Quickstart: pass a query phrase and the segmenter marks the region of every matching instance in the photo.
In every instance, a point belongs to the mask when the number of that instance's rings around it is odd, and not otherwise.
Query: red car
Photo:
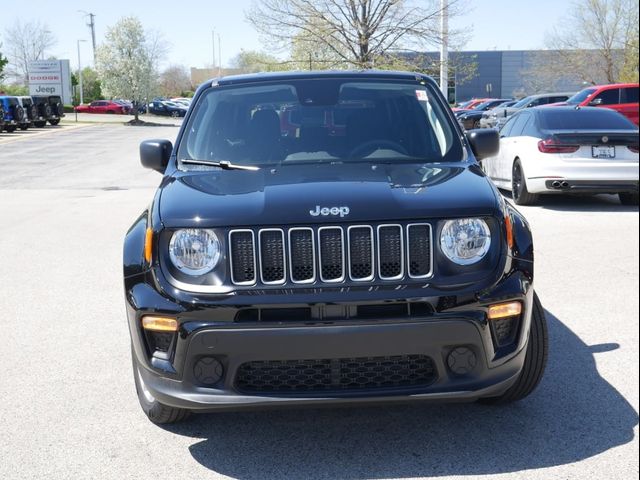
[[[74,108],[79,113],[92,113],[115,114],[127,114],[128,110],[126,106],[112,101],[104,100],[98,100],[91,103],[87,105],[80,105]]]
[[[627,84],[613,84],[588,87],[579,92],[565,102],[562,102],[548,105],[549,107],[554,106],[572,105],[579,106],[592,106],[612,109],[624,115],[637,125],[639,124],[639,83],[629,83]]]
[[[457,107],[452,108],[452,111],[457,112],[455,111],[468,110],[472,110],[478,105],[487,101],[492,100],[491,98],[481,98],[477,99],[473,99],[462,103]]]

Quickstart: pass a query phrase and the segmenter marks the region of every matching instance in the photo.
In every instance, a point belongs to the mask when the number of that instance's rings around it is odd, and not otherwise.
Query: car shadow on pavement
[[[549,467],[580,461],[632,441],[638,420],[637,412],[597,371],[594,356],[619,348],[617,344],[588,346],[553,315],[547,312],[550,342],[549,362],[545,376],[538,389],[528,398],[516,404],[498,407],[475,404],[418,404],[394,406],[306,409],[194,415],[188,422],[166,427],[170,432],[201,439],[189,448],[194,459],[202,465],[220,474],[241,479],[337,478],[350,479],[494,474]]]

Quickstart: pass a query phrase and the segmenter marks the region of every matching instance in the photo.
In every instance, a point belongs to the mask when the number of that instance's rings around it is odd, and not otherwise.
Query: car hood
[[[165,179],[161,187],[159,202],[160,218],[165,227],[226,226],[274,225],[347,222],[365,222],[490,215],[496,211],[497,202],[494,190],[478,165],[398,164],[394,165],[357,163],[340,165],[323,164],[309,165],[292,165],[276,168],[264,168],[256,172],[236,170],[217,170],[205,172],[181,172]],[[320,209],[338,207],[340,214],[311,215]]]

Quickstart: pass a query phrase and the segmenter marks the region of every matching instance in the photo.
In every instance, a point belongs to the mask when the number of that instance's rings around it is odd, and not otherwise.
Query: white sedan
[[[638,147],[639,139],[638,127],[622,115],[612,110],[588,107],[564,107],[548,108],[540,107],[522,111],[512,116],[500,131],[500,151],[497,156],[484,159],[482,163],[483,169],[499,188],[511,191],[515,203],[521,205],[537,203],[540,194],[560,194],[565,193],[594,194],[603,193],[618,194],[622,205],[638,205],[639,161]]]

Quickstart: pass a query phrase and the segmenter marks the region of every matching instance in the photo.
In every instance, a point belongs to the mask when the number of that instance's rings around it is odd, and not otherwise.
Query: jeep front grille
[[[259,282],[266,285],[284,284],[288,282],[296,284],[310,284],[318,281],[322,283],[339,283],[348,279],[353,282],[365,282],[377,279],[387,281],[401,280],[406,276],[412,279],[430,278],[433,269],[432,238],[431,224],[425,223],[413,223],[405,226],[397,224],[339,226],[297,227],[286,229],[273,228],[232,230],[229,234],[229,255],[232,282],[237,285],[253,285]]]
[[[236,388],[241,392],[250,394],[261,393],[295,394],[361,391],[370,391],[390,389],[424,388],[432,384],[437,378],[437,372],[433,360],[427,356],[416,354],[376,357],[256,361],[244,363],[239,367],[235,380]]]

